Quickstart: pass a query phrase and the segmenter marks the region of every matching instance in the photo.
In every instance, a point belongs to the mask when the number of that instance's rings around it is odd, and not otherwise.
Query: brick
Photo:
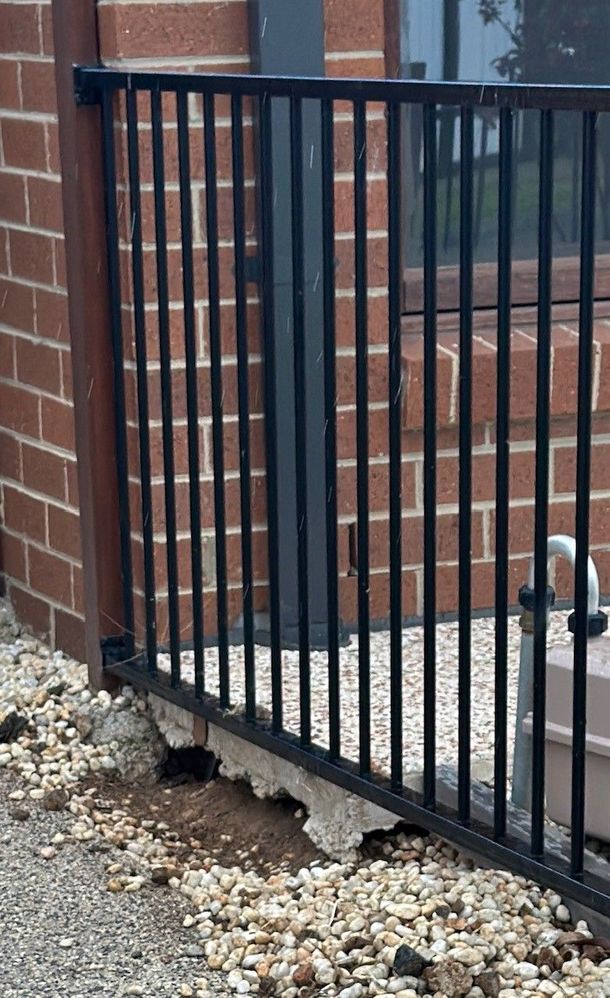
[[[65,606],[71,606],[72,593],[70,563],[48,551],[29,545],[28,552],[30,585],[34,591],[47,596]]]
[[[350,111],[350,118],[337,120],[334,129],[334,159],[335,173],[345,173],[353,175],[354,156],[353,124]],[[384,160],[386,156],[387,130],[385,119],[381,117],[376,119],[367,119],[367,161],[371,170],[374,164],[382,172],[385,167]],[[353,183],[351,179],[346,181],[336,181],[335,192],[335,201],[340,200],[344,196],[342,190],[345,184],[345,192],[350,191],[353,203]],[[353,229],[352,224],[346,231]]]
[[[25,179],[20,176],[0,171],[0,219],[21,224],[26,223]]]
[[[28,177],[27,182],[31,224],[35,227],[63,233],[63,220],[61,184],[54,180],[37,177]]]
[[[355,466],[339,466],[337,470],[338,488],[337,502],[339,515],[357,515],[357,500],[356,491],[357,471]],[[387,464],[375,464],[369,464],[369,508],[371,512],[388,511],[389,499],[388,468]],[[415,508],[417,499],[416,492],[416,463],[411,461],[404,461],[402,465],[402,510]]]
[[[368,338],[369,344],[388,343],[388,307],[387,296],[384,295],[368,299]],[[338,347],[353,346],[355,335],[355,326],[354,301],[353,296],[339,297],[335,299],[336,331],[336,339]]]
[[[576,449],[573,445],[569,447],[557,447],[553,449],[554,483],[554,491],[560,493],[571,493],[575,491],[576,477]],[[610,444],[597,441],[593,436],[592,441],[591,483],[592,490],[610,490]]]
[[[387,573],[372,574],[370,579],[369,596],[370,616],[372,621],[387,620],[389,613],[389,579]],[[357,588],[357,578],[344,576],[339,579],[339,593],[340,613],[345,625],[351,627],[355,626],[358,617]],[[418,612],[417,601],[417,572],[410,570],[405,570],[402,574],[402,611],[404,616],[413,616]]]
[[[14,110],[20,108],[19,82],[19,65],[17,61],[2,60],[0,63],[0,102],[3,108]]]
[[[8,246],[8,229],[0,226],[0,275],[7,275],[10,269],[9,265]]]
[[[80,565],[72,564],[72,581],[73,599],[72,603],[74,611],[79,614],[84,615],[85,610],[84,599],[84,582],[82,569]],[[79,557],[80,560],[80,552]]]
[[[58,394],[60,390],[60,377],[59,354],[57,349],[46,344],[24,339],[19,337],[16,344],[17,374],[19,380],[24,383],[51,393]]]
[[[424,394],[423,390],[424,376],[423,339],[419,337],[404,337],[402,349],[403,377],[403,428],[412,429],[423,427]],[[438,349],[437,354],[437,427],[445,426],[455,421],[452,411],[452,396],[457,365],[457,356]]]
[[[576,412],[577,406],[578,358],[578,336],[572,333],[558,325],[554,325],[552,329],[552,360],[551,413],[555,415],[570,414]]]
[[[66,255],[65,254],[65,242],[62,236],[53,240],[53,247],[55,266],[55,283],[58,288],[67,289]]]
[[[0,312],[2,324],[24,331],[34,331],[34,294],[33,289],[16,283],[10,279],[0,277]]]
[[[387,284],[387,237],[369,235],[367,242],[367,289],[378,288],[385,288]],[[355,247],[354,238],[337,240],[335,244],[336,269],[335,274],[337,288],[352,290],[355,286]]]
[[[374,78],[380,78],[385,76],[385,59],[382,53],[380,56],[362,57],[351,56],[347,58],[335,59],[327,57],[325,61],[325,75],[329,77]]]
[[[597,353],[598,377],[599,389],[596,407],[598,411],[606,412],[610,411],[610,324],[606,321],[595,322],[594,331],[594,340]]]
[[[0,391],[0,426],[18,433],[35,438],[39,438],[39,400],[36,395],[19,386],[3,384]]]
[[[47,602],[36,597],[31,592],[11,583],[10,590],[10,598],[18,619],[29,626],[36,635],[43,637],[49,637],[51,629],[51,610]]]
[[[5,485],[4,490],[4,522],[6,527],[16,533],[22,534],[29,539],[44,543],[46,536],[46,517],[45,504],[41,501],[22,491]]]
[[[79,508],[79,497],[78,478],[76,460],[66,460],[67,488],[67,498],[70,505],[75,508]]]
[[[23,119],[6,118],[2,120],[1,126],[5,165],[30,171],[45,171],[47,163],[45,136],[45,127],[42,122]]]
[[[193,3],[188,5],[166,2],[161,8],[155,3],[133,6],[101,6],[98,13],[101,56],[103,59],[166,56],[169,51],[175,57],[186,56],[233,55],[246,54],[249,50],[246,2],[215,5]]]
[[[20,447],[19,443],[11,433],[0,432],[0,477],[6,479],[15,481],[19,481],[21,476],[21,462]]]
[[[56,111],[57,102],[56,97],[54,64],[50,62],[43,62],[27,61],[22,63],[21,73],[22,85],[23,106],[25,110],[44,113],[52,113]]]
[[[66,497],[66,460],[50,451],[24,444],[22,450],[23,472],[23,480],[25,485],[43,494],[63,501]]]
[[[384,13],[382,0],[350,0],[349,9],[349,16],[347,16],[345,0],[325,0],[324,10],[325,24],[325,52],[384,50],[385,43],[384,30]]]
[[[79,517],[77,513],[50,504],[48,508],[49,528],[49,547],[74,559],[80,559],[81,551]]]
[[[18,537],[3,530],[0,534],[0,562],[1,570],[7,577],[24,582],[28,581],[27,580],[26,545],[22,537]]]
[[[387,187],[385,179],[368,179],[367,188],[367,231],[386,230],[388,226],[387,209]],[[335,233],[346,233],[354,231],[354,190],[352,181],[348,181],[335,184]]]
[[[38,24],[38,4],[22,4],[16,5],[10,2],[2,2],[0,6],[0,52],[11,53],[21,52],[29,54],[38,54],[40,47]]]
[[[41,336],[48,339],[56,339],[63,342],[69,342],[69,321],[67,296],[62,292],[36,288],[35,292],[36,312],[36,332]]]
[[[46,141],[48,149],[48,156],[47,171],[58,176],[61,175],[61,162],[58,125],[53,122],[46,122],[45,127]]]
[[[85,623],[82,617],[57,608],[54,612],[54,646],[79,661],[85,661],[86,657],[85,630]]]
[[[387,354],[369,354],[367,364],[367,389],[369,402],[387,402],[389,390],[388,383],[388,361]],[[351,356],[339,355],[336,359],[336,390],[337,404],[342,405],[355,404],[356,394],[356,368],[355,357]]]
[[[43,395],[41,399],[41,423],[42,439],[67,451],[74,452],[75,448],[74,413],[73,405]]]
[[[68,401],[73,401],[73,378],[71,354],[63,350],[60,355],[62,390],[62,397]]]
[[[54,281],[53,252],[53,241],[51,237],[28,231],[10,230],[10,245],[12,269],[14,274],[24,279],[52,285]]]
[[[54,54],[53,24],[52,11],[52,6],[48,4],[39,7],[40,28],[41,40],[41,50],[43,55],[49,56]]]
[[[0,377],[8,379],[14,379],[15,367],[15,356],[14,337],[6,333],[0,333]]]

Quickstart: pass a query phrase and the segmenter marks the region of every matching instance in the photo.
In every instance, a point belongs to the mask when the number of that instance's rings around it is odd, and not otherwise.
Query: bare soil
[[[303,831],[306,815],[298,803],[291,799],[258,799],[246,783],[217,778],[207,783],[165,781],[138,786],[111,778],[105,778],[103,782],[90,780],[82,789],[94,788],[105,803],[121,808],[140,822],[146,820],[165,823],[169,828],[163,838],[177,838],[188,847],[188,852],[204,853],[216,859],[223,867],[237,865],[267,873],[271,870],[286,869],[295,871],[323,856]],[[181,859],[179,851],[175,859]]]

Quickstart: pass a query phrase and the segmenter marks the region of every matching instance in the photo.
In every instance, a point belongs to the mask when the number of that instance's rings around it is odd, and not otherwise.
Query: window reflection
[[[587,84],[610,84],[610,56],[606,42],[610,34],[610,0],[458,0],[401,0],[401,55],[403,75],[411,78]],[[555,116],[555,190],[553,219],[555,300],[572,300],[578,297],[578,275],[571,261],[577,255],[579,238],[581,126],[579,113],[562,112]],[[514,236],[514,302],[526,304],[536,300],[539,114],[521,111],[515,117]],[[477,305],[495,304],[495,264],[497,248],[498,117],[494,111],[481,108],[475,117],[475,260],[478,264]],[[453,267],[459,262],[459,109],[448,108],[439,110],[438,143],[438,266]],[[410,312],[421,305],[421,286],[416,274],[422,263],[422,171],[421,110],[414,108],[407,112],[404,167],[405,258],[407,267],[406,306]],[[610,123],[604,114],[599,123],[597,250],[605,255],[610,241]],[[456,280],[440,272],[439,306],[451,308],[457,304]],[[597,294],[607,296],[604,259],[600,257]]]

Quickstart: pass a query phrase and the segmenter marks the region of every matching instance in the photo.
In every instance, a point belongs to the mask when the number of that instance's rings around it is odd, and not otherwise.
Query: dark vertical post
[[[298,601],[300,736],[302,746],[308,746],[311,741],[309,608],[307,471],[308,460],[306,350],[305,340],[303,159],[303,111],[301,98],[292,98],[290,102],[290,127],[292,226],[293,335],[294,339],[293,355],[295,404],[294,409],[296,460],[296,510]]]
[[[358,601],[359,741],[359,763],[361,775],[368,776],[370,772],[370,628],[369,587],[369,508],[368,483],[369,479],[368,402],[367,221],[367,157],[366,102],[356,100],[353,106],[354,176],[355,307],[356,399],[357,503]]]
[[[216,583],[220,704],[223,709],[229,707],[229,681],[227,590],[225,486],[224,476],[223,395],[218,229],[216,131],[215,126],[215,103],[213,94],[207,92],[204,96],[204,144],[206,223],[208,270],[208,290],[212,427],[214,486],[214,512],[216,559]]]
[[[325,424],[325,492],[327,583],[329,701],[329,747],[331,758],[338,759],[340,755],[340,675],[337,524],[337,476],[336,405],[336,321],[335,298],[335,220],[334,177],[334,105],[331,99],[322,101],[322,194],[323,216],[323,284],[324,306],[324,402]]]
[[[596,133],[597,115],[587,111],[583,116],[581,220],[579,346],[576,491],[575,539],[576,549],[574,613],[573,729],[571,810],[571,874],[582,880],[584,869],[586,758],[588,591],[589,520],[590,506],[592,379],[593,304],[595,263]]]
[[[97,7],[95,0],[53,0],[52,9],[61,168],[71,354],[74,384],[75,427],[85,610],[85,640],[89,682],[94,689],[114,689],[118,683],[102,669],[101,638],[121,631],[125,623],[123,617],[120,554],[117,475],[114,444],[115,420],[103,190],[100,107],[77,107],[74,95],[73,65],[98,62]]]
[[[282,686],[282,665],[280,601],[278,495],[276,351],[274,292],[274,230],[272,212],[274,183],[273,178],[271,100],[267,94],[259,99],[259,147],[261,219],[261,260],[265,411],[265,438],[269,599],[269,633],[271,652],[272,726],[274,734],[281,732],[283,724]]]
[[[171,667],[171,682],[173,686],[179,686],[181,669],[176,524],[175,471],[173,435],[174,431],[173,420],[171,358],[169,319],[169,306],[164,152],[163,143],[163,123],[161,94],[156,90],[150,96],[152,134],[154,206],[155,210],[155,231],[161,394],[165,509],[165,522],[169,621],[169,636]]]
[[[471,557],[472,489],[471,484],[472,462],[472,328],[473,306],[473,152],[474,132],[472,107],[463,107],[461,111],[460,150],[460,318],[459,361],[459,571],[459,624],[458,765],[458,815],[461,822],[466,825],[470,820],[471,693]]]
[[[273,216],[273,285],[275,324],[277,423],[279,568],[281,592],[281,641],[285,647],[297,647],[299,636],[298,557],[296,532],[296,477],[293,379],[285,378],[285,372],[293,370],[294,342],[291,263],[292,251],[291,189],[289,149],[290,131],[288,100],[274,100],[271,114],[274,139],[271,153],[274,181]],[[324,467],[324,383],[322,203],[319,102],[303,102],[303,194],[307,223],[304,232],[304,282],[307,395],[308,468],[307,473],[310,645],[314,648],[327,647],[327,591],[314,580],[326,578]],[[255,73],[324,76],[324,3],[320,0],[249,0],[252,69]]]
[[[553,176],[553,111],[541,111],[540,128],[538,258],[538,317],[537,358],[535,526],[534,551],[534,624],[532,778],[532,823],[531,850],[534,857],[542,857],[544,849],[546,705],[546,656],[548,529],[550,399],[552,250]]]
[[[496,415],[496,520],[495,543],[495,692],[494,813],[494,836],[501,839],[506,833],[507,751],[507,723],[508,587],[509,463],[511,340],[511,277],[512,257],[511,248],[513,199],[512,195],[513,113],[510,108],[501,108],[500,115],[498,213],[498,303],[497,328]]]
[[[189,474],[189,501],[191,536],[190,541],[191,561],[194,666],[196,695],[202,697],[204,692],[204,647],[202,547],[201,529],[200,468],[199,441],[199,417],[194,299],[193,237],[188,113],[188,93],[182,92],[177,97],[178,148],[180,189],[185,356],[186,372],[188,456]]]
[[[248,340],[245,260],[246,248],[244,176],[243,107],[241,95],[233,95],[231,100],[232,136],[232,165],[235,277],[235,304],[239,424],[242,585],[246,709],[246,718],[254,721],[256,710],[256,692],[254,632],[251,490],[250,481],[249,385],[248,380]]]
[[[135,92],[130,89],[126,95],[129,182],[130,198],[133,296],[137,381],[141,508],[143,542],[146,648],[147,665],[151,674],[156,674],[157,662],[156,611],[154,556],[154,533],[151,476],[146,330],[143,263],[142,230],[137,100]]]
[[[401,192],[400,188],[401,166],[401,105],[391,104],[387,107],[388,141],[387,169],[388,199],[388,289],[389,421],[388,451],[390,602],[390,673],[391,695],[390,711],[391,743],[391,781],[394,788],[401,788],[403,779],[402,662],[402,458],[401,450],[402,412],[401,303]]]
[[[106,227],[108,276],[114,377],[115,429],[115,447],[118,481],[119,519],[125,648],[126,658],[132,658],[134,654],[134,611],[132,557],[131,552],[131,525],[129,495],[129,477],[124,376],[124,357],[122,327],[122,318],[118,223],[116,196],[116,175],[113,97],[105,91],[102,96],[102,151],[104,163],[104,191]]]
[[[436,802],[435,778],[436,758],[436,470],[437,348],[437,117],[435,105],[425,105],[423,109],[424,163],[424,215],[423,222],[424,262],[424,571],[424,806],[433,810]]]

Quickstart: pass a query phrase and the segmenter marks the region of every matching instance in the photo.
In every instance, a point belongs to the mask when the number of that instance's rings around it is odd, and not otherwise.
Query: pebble
[[[200,961],[196,972],[223,969],[230,993],[302,998],[299,993],[340,998],[416,998],[425,991],[448,998],[525,998],[557,994],[563,998],[609,998],[610,961],[604,966],[578,955],[562,964],[555,943],[571,921],[570,910],[555,892],[545,891],[510,873],[472,868],[472,863],[437,837],[398,832],[381,840],[375,858],[357,856],[352,863],[316,862],[294,874],[271,870],[265,875],[237,866],[228,868],[173,836],[170,824],[132,819],[127,806],[106,806],[96,791],[83,791],[78,784],[93,772],[101,779],[122,765],[126,750],[119,738],[92,745],[91,734],[97,723],[124,719],[125,731],[138,722],[148,726],[146,701],[126,686],[114,701],[107,692],[90,693],[85,667],[12,630],[9,643],[1,644],[2,605],[0,600],[0,721],[11,711],[26,717],[28,725],[8,748],[1,746],[0,763],[22,778],[22,788],[11,794],[10,813],[14,821],[29,819],[28,800],[40,800],[48,810],[65,810],[70,821],[68,838],[96,851],[117,846],[123,850],[118,861],[106,866],[106,891],[129,894],[152,884],[181,892],[193,907],[183,924],[192,937],[181,953]],[[206,998],[207,988],[203,977],[179,989],[180,998]],[[39,850],[42,858],[53,860],[65,837]],[[540,965],[537,958],[543,947],[554,966]],[[78,945],[78,939],[59,939],[62,950]],[[139,984],[128,985],[124,994],[142,994]],[[587,923],[578,923],[577,931],[589,934]]]

